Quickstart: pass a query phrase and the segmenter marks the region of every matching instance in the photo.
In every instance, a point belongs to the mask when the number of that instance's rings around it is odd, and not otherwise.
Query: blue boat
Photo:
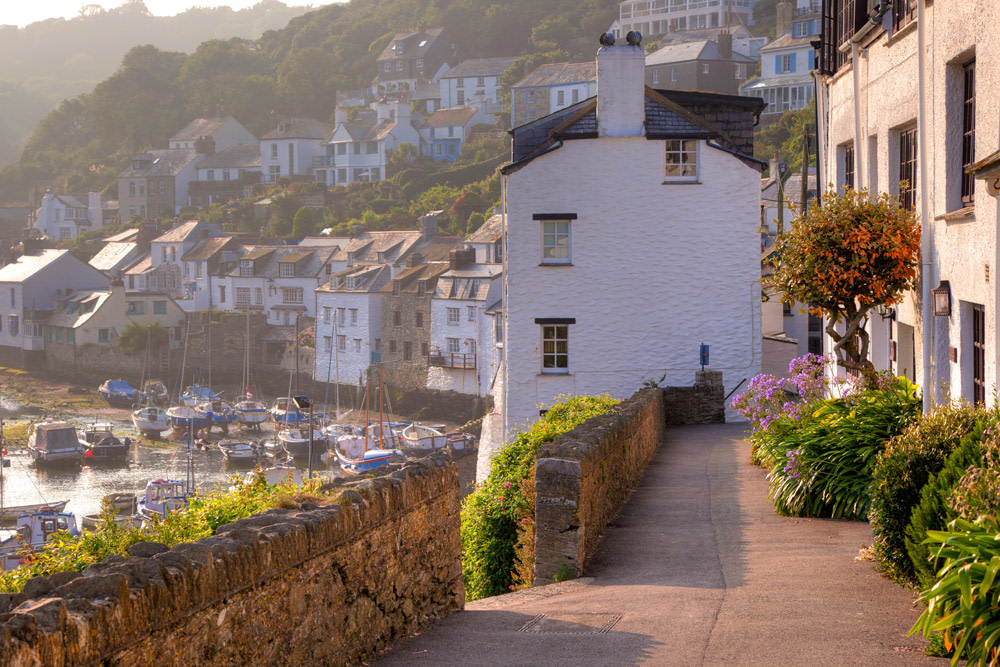
[[[220,399],[200,403],[194,408],[197,415],[216,424],[231,424],[236,422],[239,415],[230,405]]]
[[[405,456],[400,450],[392,449],[374,449],[364,452],[360,459],[351,459],[345,456],[338,447],[334,447],[342,469],[346,474],[355,475],[366,473],[381,467],[405,461]]]
[[[185,406],[194,407],[201,403],[214,401],[220,399],[220,395],[216,393],[207,387],[195,384],[188,387],[181,393],[179,400],[180,405]]]
[[[138,389],[132,387],[128,381],[121,379],[115,380],[107,380],[99,387],[99,391],[102,397],[115,407],[130,407],[140,401],[141,393]]]
[[[285,425],[296,425],[308,423],[308,415],[299,410],[295,404],[293,399],[289,397],[280,397],[276,399],[274,404],[270,411],[271,418],[276,424]]]
[[[203,429],[207,427],[211,424],[211,419],[205,416],[199,415],[193,407],[182,405],[169,408],[166,413],[172,428],[183,431],[191,427],[195,429]]]

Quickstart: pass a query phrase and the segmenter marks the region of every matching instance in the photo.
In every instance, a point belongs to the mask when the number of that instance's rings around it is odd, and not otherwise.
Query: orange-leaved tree
[[[913,287],[920,253],[920,229],[912,212],[902,207],[897,198],[885,193],[874,199],[866,190],[857,191],[846,189],[839,193],[832,190],[823,195],[820,206],[812,208],[794,219],[790,230],[777,239],[772,285],[783,293],[783,301],[807,303],[814,314],[823,314],[827,316],[826,332],[833,341],[838,365],[867,374],[875,370],[868,359],[869,335],[864,327],[871,310],[880,305],[890,306],[898,303],[905,291]]]

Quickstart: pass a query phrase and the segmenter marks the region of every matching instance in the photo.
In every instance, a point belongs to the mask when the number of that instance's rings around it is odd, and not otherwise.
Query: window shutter
[[[782,72],[781,63],[781,55],[776,55],[775,58],[775,73],[777,74]]]
[[[790,72],[796,72],[796,53],[792,52],[789,59],[790,65]]]
[[[814,58],[815,54],[813,50],[808,50],[808,70],[810,71],[815,68],[814,62]]]

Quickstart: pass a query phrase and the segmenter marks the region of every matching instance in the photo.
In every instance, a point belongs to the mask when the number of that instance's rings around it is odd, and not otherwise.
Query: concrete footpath
[[[381,665],[702,665],[706,664],[885,665],[947,664],[923,654],[923,641],[905,635],[920,614],[913,595],[875,574],[871,562],[855,560],[861,546],[872,544],[868,524],[778,517],[766,500],[767,488],[763,471],[749,463],[742,425],[671,428],[641,483],[599,547],[586,578],[469,603],[464,610],[430,626],[422,635],[402,640],[376,662]]]

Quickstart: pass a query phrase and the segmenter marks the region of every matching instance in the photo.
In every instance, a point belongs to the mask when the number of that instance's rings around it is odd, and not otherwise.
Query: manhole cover
[[[519,632],[546,634],[602,634],[607,632],[623,617],[617,614],[597,613],[555,613],[538,615],[523,626]]]

